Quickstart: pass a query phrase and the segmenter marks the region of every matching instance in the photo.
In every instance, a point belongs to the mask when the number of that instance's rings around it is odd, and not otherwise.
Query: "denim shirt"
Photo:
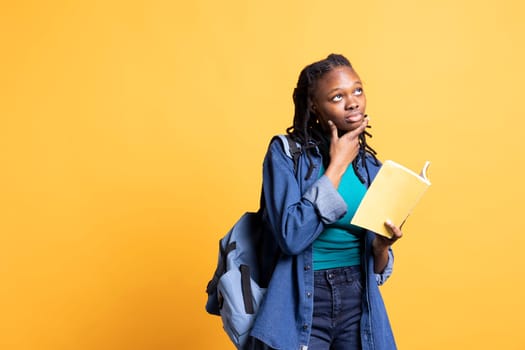
[[[250,335],[257,338],[273,348],[287,350],[306,350],[310,336],[313,313],[313,242],[321,234],[325,225],[335,222],[346,214],[347,206],[343,199],[326,176],[317,177],[322,163],[322,158],[318,150],[310,150],[310,160],[303,151],[298,161],[297,173],[294,172],[294,165],[290,155],[285,153],[282,142],[275,137],[270,143],[263,165],[263,196],[265,204],[265,219],[276,242],[282,253],[277,263]],[[362,265],[365,276],[363,295],[361,326],[361,335],[363,350],[384,350],[397,349],[382,298],[378,286],[384,283],[391,274],[393,265],[393,254],[390,248],[388,263],[382,274],[374,274],[374,261],[372,253],[372,242],[376,234],[368,230],[362,238]],[[370,179],[374,178],[380,168],[367,156],[367,163]],[[305,178],[312,161],[315,167],[310,178]],[[358,166],[358,172],[366,179],[366,170]]]

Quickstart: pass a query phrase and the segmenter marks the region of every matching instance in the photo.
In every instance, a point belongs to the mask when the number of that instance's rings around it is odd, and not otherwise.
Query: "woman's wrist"
[[[330,180],[336,189],[338,187],[341,179],[346,170],[347,167],[330,164],[327,169],[326,168],[325,174]]]
[[[388,243],[383,240],[377,237],[373,240],[372,245],[374,255],[379,256],[384,254],[388,254],[388,251],[391,245],[388,241]]]
[[[376,237],[373,241],[372,245],[372,249],[374,257],[374,272],[378,274],[383,272],[388,263],[389,255],[389,251],[390,245],[385,243],[382,239]]]

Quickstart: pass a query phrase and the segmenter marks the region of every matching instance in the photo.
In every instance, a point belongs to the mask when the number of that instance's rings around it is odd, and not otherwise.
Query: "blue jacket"
[[[310,149],[310,160],[303,151],[298,161],[297,174],[294,173],[294,166],[291,156],[285,153],[282,143],[275,137],[270,144],[264,160],[263,169],[263,194],[266,210],[265,219],[282,253],[278,261],[267,289],[265,298],[260,307],[251,334],[273,348],[287,350],[306,350],[311,330],[313,310],[313,277],[312,244],[324,229],[325,225],[335,222],[345,214],[347,207],[345,202],[326,176],[318,176],[322,161],[321,155],[317,149]],[[374,274],[374,260],[372,254],[372,244],[375,234],[367,231],[362,240],[362,266],[366,276],[363,295],[363,310],[361,322],[361,335],[363,350],[384,350],[397,349],[382,298],[378,286],[384,283],[391,273],[393,264],[393,255],[390,249],[388,264],[382,274]],[[370,179],[374,178],[380,167],[373,162],[371,157],[367,157],[367,163]],[[311,161],[315,167],[310,179],[305,179]],[[358,172],[366,179],[366,170],[358,166]]]

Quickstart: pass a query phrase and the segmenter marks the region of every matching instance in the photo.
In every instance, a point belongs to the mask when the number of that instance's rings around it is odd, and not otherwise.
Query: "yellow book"
[[[385,225],[385,221],[389,219],[398,227],[405,221],[428,188],[431,184],[427,177],[427,172],[430,162],[426,162],[423,169],[419,175],[411,170],[391,160],[386,160],[380,169],[361,202],[354,216],[351,221],[351,224],[365,228],[384,236],[391,238],[392,235]]]

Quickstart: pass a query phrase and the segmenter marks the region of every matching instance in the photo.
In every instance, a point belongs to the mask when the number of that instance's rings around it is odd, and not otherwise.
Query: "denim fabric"
[[[264,220],[269,227],[272,237],[282,252],[273,273],[250,335],[260,340],[272,348],[286,350],[302,350],[307,349],[312,329],[313,312],[314,272],[312,268],[313,243],[326,226],[341,218],[346,213],[347,207],[343,199],[326,176],[317,177],[322,163],[322,158],[318,150],[310,150],[310,158],[303,152],[299,158],[296,176],[292,159],[287,156],[280,140],[273,139],[266,154],[263,166],[263,191],[265,206]],[[372,242],[375,237],[374,232],[366,231],[362,238],[361,263],[364,284],[363,289],[361,326],[360,331],[363,350],[387,350],[396,349],[395,343],[388,318],[378,286],[385,282],[392,272],[393,254],[390,249],[388,265],[381,274],[374,274],[374,261],[372,251]],[[367,163],[370,179],[374,178],[380,167],[368,157]],[[360,163],[357,170],[364,179],[369,178]],[[311,178],[306,176],[311,165],[315,167]]]
[[[360,350],[360,328],[363,284],[360,266],[347,267],[314,271],[314,309],[311,336],[310,337],[309,348],[315,350]]]

